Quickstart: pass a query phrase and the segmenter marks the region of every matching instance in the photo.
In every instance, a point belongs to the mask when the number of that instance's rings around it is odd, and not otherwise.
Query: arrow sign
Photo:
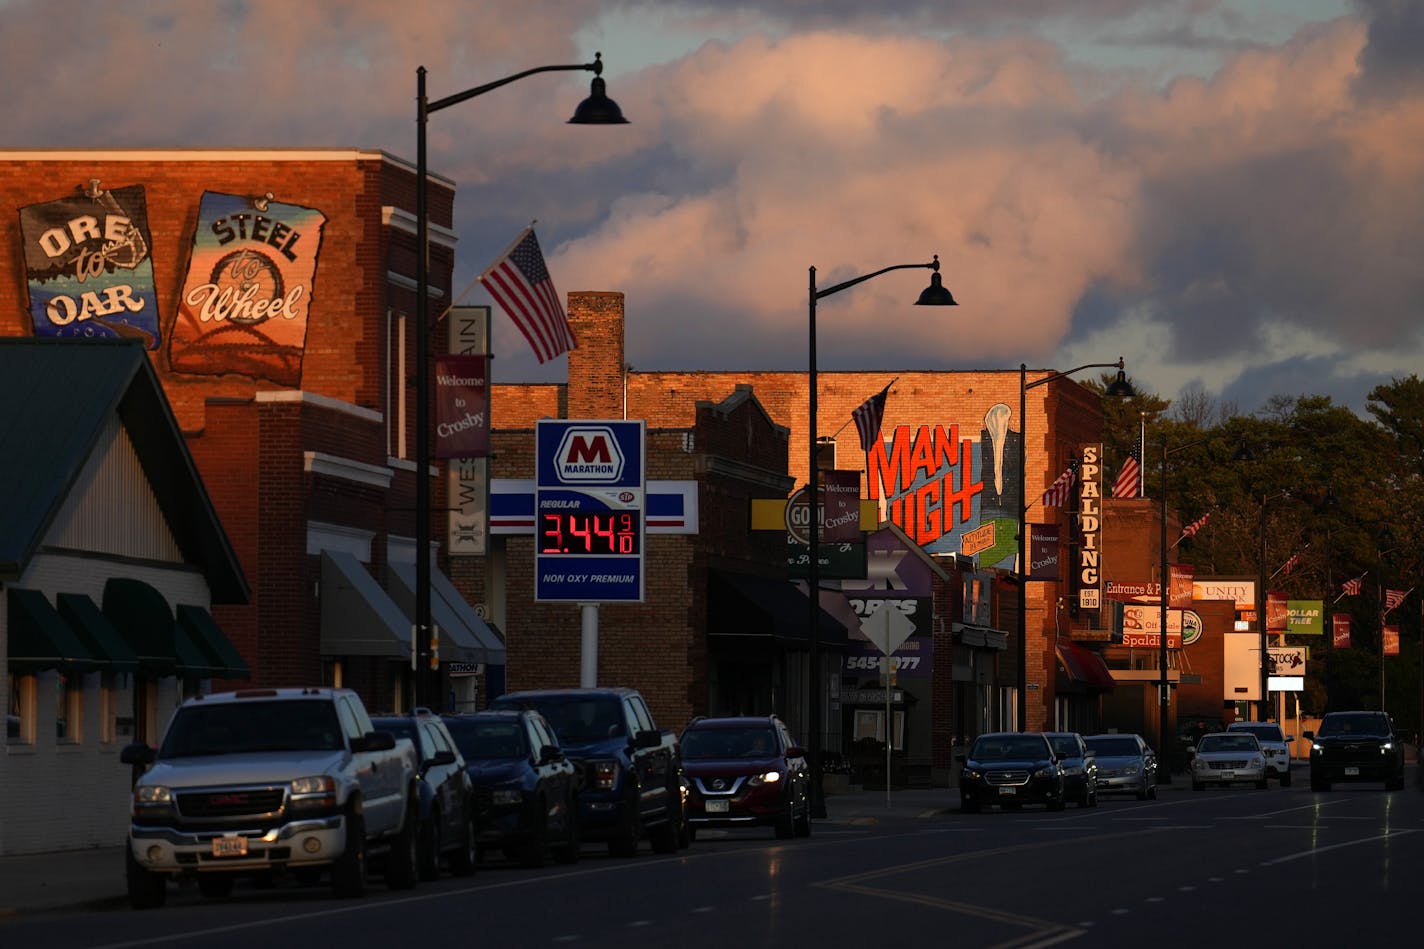
[[[861,629],[869,640],[885,655],[890,655],[904,643],[915,631],[915,623],[896,607],[883,600],[880,605],[861,622]]]

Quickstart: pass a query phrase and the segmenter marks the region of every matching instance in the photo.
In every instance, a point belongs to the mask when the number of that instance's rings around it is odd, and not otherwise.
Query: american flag
[[[1390,589],[1386,589],[1385,594],[1385,607],[1386,611],[1392,610],[1400,605],[1407,595],[1408,591],[1402,591]]]
[[[1139,450],[1135,448],[1124,459],[1112,489],[1112,497],[1116,499],[1139,497],[1141,480],[1141,467],[1139,459]]]
[[[1044,506],[1062,507],[1067,503],[1076,475],[1079,463],[1075,458],[1067,468],[1043,494],[1041,502]]]
[[[1290,557],[1283,565],[1280,569],[1281,574],[1287,576],[1302,562],[1302,554],[1298,552]]]
[[[1186,526],[1183,530],[1183,537],[1194,537],[1207,522],[1211,516],[1211,512],[1208,512],[1196,521]]]
[[[863,452],[868,453],[879,436],[887,397],[890,384],[888,384],[880,392],[872,396],[854,410],[852,416],[858,431]]]
[[[559,296],[548,272],[538,241],[531,225],[510,246],[480,277],[480,281],[495,300],[508,314],[526,338],[540,364],[575,348],[576,344]]]
[[[1342,585],[1342,595],[1358,595],[1361,593],[1362,585],[1365,574],[1361,574],[1359,577],[1346,581]]]

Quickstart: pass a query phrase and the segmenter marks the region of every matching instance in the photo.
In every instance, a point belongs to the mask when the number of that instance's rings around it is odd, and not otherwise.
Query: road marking
[[[1343,848],[1386,840],[1418,833],[1418,829],[1407,829],[1385,833],[1367,838],[1362,838],[1321,847],[1317,847],[1260,863],[1264,867],[1269,867]]]

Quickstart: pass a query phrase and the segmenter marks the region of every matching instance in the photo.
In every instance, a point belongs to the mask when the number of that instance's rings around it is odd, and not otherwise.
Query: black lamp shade
[[[932,274],[930,285],[922,292],[917,300],[915,305],[952,306],[958,305],[949,290],[943,286],[941,276],[937,271]]]
[[[1123,369],[1119,369],[1116,378],[1107,388],[1106,395],[1119,398],[1130,398],[1135,395],[1135,391],[1133,387],[1127,379]]]
[[[591,84],[591,92],[589,97],[580,102],[568,124],[628,124],[628,120],[623,115],[617,103],[606,95],[606,82],[601,76],[595,76]]]

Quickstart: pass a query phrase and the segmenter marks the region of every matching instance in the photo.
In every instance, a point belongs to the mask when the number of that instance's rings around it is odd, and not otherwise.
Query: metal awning
[[[973,624],[956,622],[951,624],[951,631],[956,636],[959,643],[966,646],[1006,650],[1009,634],[1005,631]]]
[[[61,617],[84,643],[98,662],[102,671],[129,673],[137,671],[139,664],[136,654],[121,634],[105,616],[97,604],[88,595],[72,593],[59,593],[56,597],[57,610]]]
[[[106,581],[102,598],[102,613],[123,637],[135,654],[141,671],[162,676],[177,674],[191,662],[196,666],[203,660],[192,655],[190,647],[185,644],[181,660],[178,654],[177,629],[172,612],[163,594],[146,582],[132,578],[115,577]]]
[[[497,665],[506,665],[506,649],[502,638],[479,616],[442,571],[433,565],[430,569],[431,601],[431,619],[440,630],[439,657],[441,661],[480,662]],[[388,564],[387,589],[395,603],[411,618],[415,612],[415,581],[416,565],[412,560]]]
[[[51,669],[60,669],[81,672],[97,668],[95,657],[40,591],[10,587],[6,594],[8,599],[7,614],[8,631],[7,658],[11,671],[33,672]]]
[[[251,679],[250,668],[214,619],[208,610],[200,606],[179,604],[176,609],[177,622],[181,630],[186,632],[213,662],[216,670],[214,677],[229,679]]]
[[[1110,691],[1115,687],[1114,677],[1098,653],[1077,643],[1069,641],[1058,641],[1056,649],[1058,663],[1070,682],[1076,683],[1091,689]]]
[[[810,605],[806,594],[790,581],[754,575],[712,570],[708,572],[708,636],[762,638],[784,645],[806,647]],[[847,643],[847,631],[844,625],[822,606],[817,612],[819,645],[834,649],[844,649]]]
[[[411,661],[411,623],[360,561],[348,552],[326,550],[321,553],[320,651],[323,656],[375,656]]]

